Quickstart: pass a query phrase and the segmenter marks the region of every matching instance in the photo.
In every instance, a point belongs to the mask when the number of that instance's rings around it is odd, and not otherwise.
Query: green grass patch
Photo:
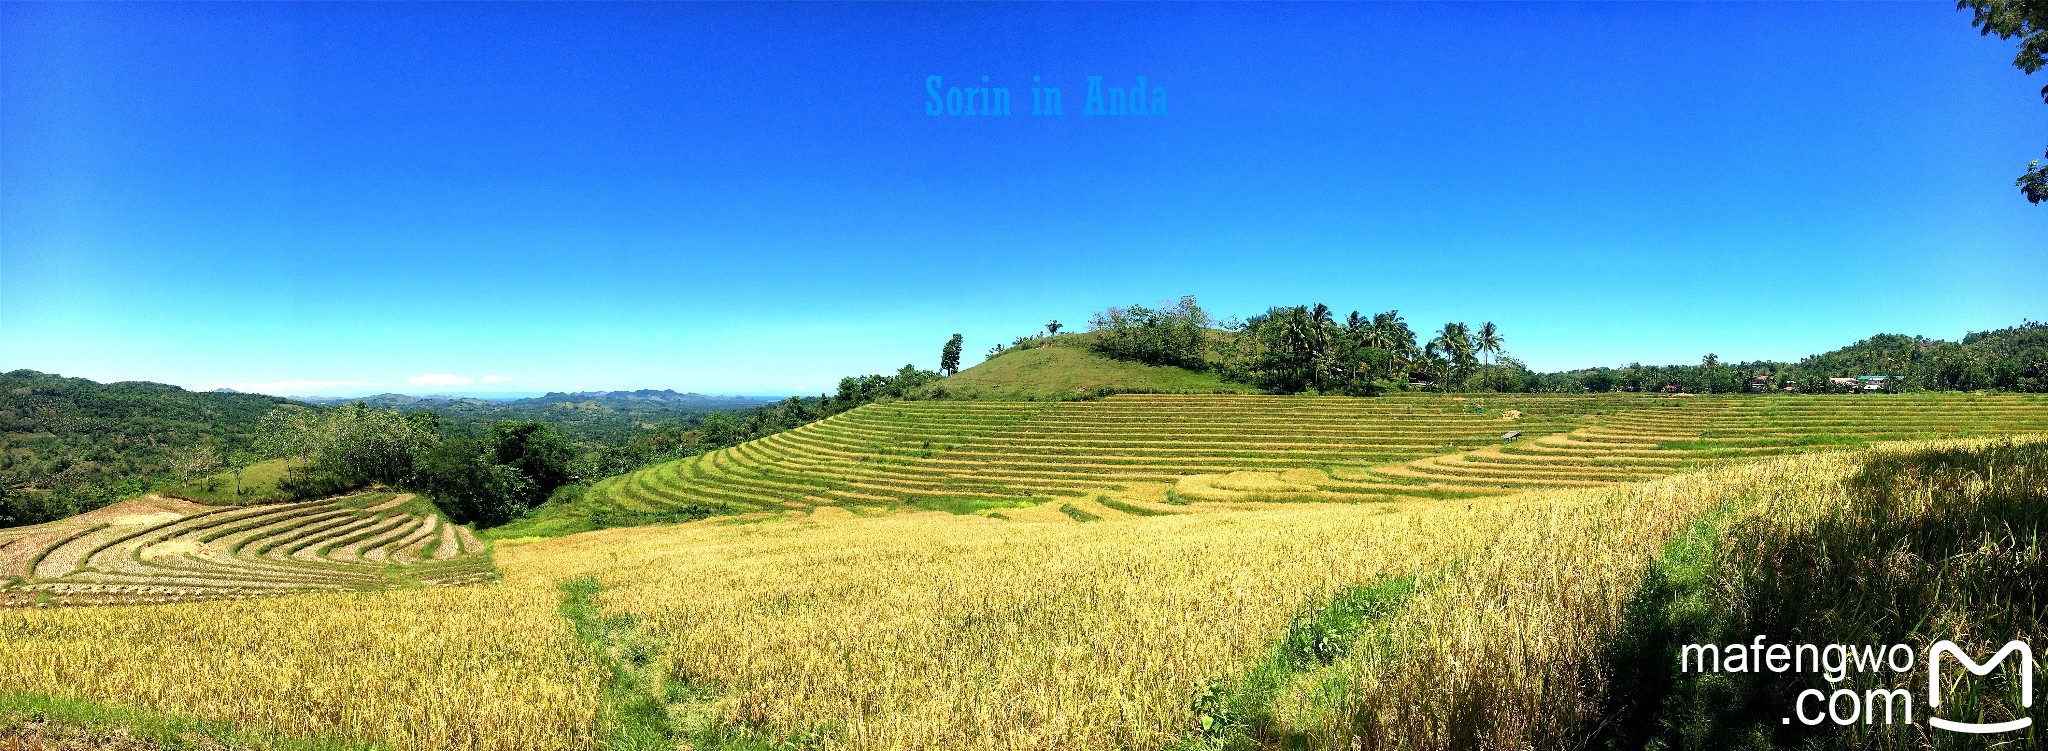
[[[1075,506],[1070,503],[1060,505],[1059,510],[1064,514],[1078,522],[1092,522],[1099,521],[1101,517],[1097,515]]]
[[[1002,509],[1023,508],[1037,505],[1040,501],[1015,498],[995,498],[968,496],[920,496],[908,503],[911,507],[944,512],[957,515],[971,515],[993,510]]]
[[[933,398],[1023,401],[1057,401],[1100,397],[1118,393],[1184,394],[1233,394],[1260,393],[1251,386],[1226,382],[1214,373],[1112,360],[1078,344],[1087,335],[1069,335],[1058,338],[1072,342],[1014,350],[925,387],[925,395]]]
[[[478,531],[479,536],[487,540],[537,540],[614,527],[684,523],[735,512],[727,507],[699,504],[683,504],[659,510],[639,511],[621,509],[606,503],[578,498],[573,500],[551,502],[520,518],[500,526]]]
[[[1176,511],[1150,508],[1119,500],[1106,495],[1098,495],[1095,499],[1097,503],[1120,512],[1140,516],[1153,516],[1176,515],[1183,513]]]
[[[578,642],[590,650],[608,672],[602,694],[600,715],[603,725],[604,747],[616,751],[651,751],[676,747],[677,734],[668,712],[668,704],[682,699],[681,692],[670,684],[659,661],[664,645],[649,632],[640,629],[636,619],[629,615],[603,616],[595,601],[603,586],[596,579],[586,576],[564,582],[558,586],[562,594],[558,612],[570,623]]]
[[[1211,680],[1195,700],[1192,707],[1200,725],[1200,732],[1179,747],[1235,750],[1299,744],[1300,739],[1279,738],[1272,727],[1271,704],[1293,682],[1348,655],[1377,625],[1395,614],[1427,584],[1418,575],[1386,576],[1341,589],[1326,600],[1305,607],[1271,645],[1261,661],[1235,680]]]
[[[0,740],[9,737],[30,723],[43,723],[52,737],[80,741],[86,749],[124,734],[172,751],[214,751],[221,748],[279,751],[370,751],[375,745],[338,736],[293,737],[175,714],[148,711],[109,704],[37,693],[0,692]]]
[[[285,459],[271,459],[250,465],[241,471],[239,485],[233,471],[225,471],[179,483],[174,483],[159,489],[161,493],[213,505],[238,505],[284,501],[289,499],[276,486],[285,474]]]
[[[703,751],[783,751],[817,746],[832,735],[830,727],[792,735],[723,724],[712,707],[720,696],[713,688],[670,676],[664,654],[667,645],[658,633],[642,628],[634,615],[604,615],[595,600],[604,588],[594,577],[582,576],[558,584],[562,596],[558,610],[570,624],[577,639],[608,672],[601,696],[602,748],[612,751],[668,751],[682,746]]]

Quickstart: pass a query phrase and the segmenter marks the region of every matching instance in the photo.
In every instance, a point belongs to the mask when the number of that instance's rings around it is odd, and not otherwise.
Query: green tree
[[[954,333],[942,349],[939,368],[940,374],[951,375],[959,372],[963,341],[962,334]]]
[[[265,414],[258,422],[255,448],[264,457],[283,459],[288,470],[293,459],[305,456],[310,450],[310,441],[317,425],[318,415],[310,409],[297,405],[283,405]]]
[[[543,423],[528,421],[504,421],[493,425],[491,453],[494,464],[513,468],[530,482],[529,496],[523,499],[528,507],[537,505],[556,489],[571,480],[570,466],[575,454],[567,440],[560,432]]]
[[[1490,322],[1483,322],[1474,339],[1474,344],[1480,353],[1488,359],[1488,365],[1492,364],[1491,358],[1502,351],[1503,339],[1494,323]]]
[[[1098,352],[1108,357],[1154,365],[1166,365],[1197,369],[1206,369],[1209,317],[1192,296],[1184,296],[1177,303],[1154,309],[1138,305],[1110,308],[1091,316],[1090,327],[1099,334],[1092,346]]]
[[[204,475],[220,467],[222,461],[219,454],[211,445],[199,444],[175,450],[171,453],[171,463],[178,476],[180,482],[189,482],[194,475]]]
[[[1440,391],[1444,390],[1451,364],[1448,358],[1441,352],[1439,342],[1433,341],[1421,347],[1421,352],[1414,365],[1416,369]]]
[[[1445,379],[1448,384],[1457,386],[1462,389],[1469,380],[1477,364],[1469,327],[1461,322],[1447,322],[1433,342],[1439,355],[1445,362]]]
[[[527,510],[526,500],[534,495],[530,480],[512,466],[492,463],[487,446],[468,438],[454,438],[439,443],[419,457],[419,488],[434,498],[438,507],[457,522],[489,526],[506,522]]]
[[[1049,336],[1056,336],[1063,325],[1056,319],[1048,322],[1045,327]]]
[[[238,498],[246,493],[242,481],[242,476],[250,464],[254,463],[255,457],[247,451],[236,450],[230,452],[226,460],[236,483],[236,494]]]
[[[1972,25],[1980,30],[1980,35],[1997,35],[2003,40],[2018,38],[2020,42],[2013,64],[2028,76],[2048,66],[2048,0],[1960,0],[1957,7],[1973,10]],[[2037,160],[2030,163],[2028,169],[2015,182],[2029,202],[2036,204],[2048,202],[2048,166]],[[2048,85],[2041,91],[2044,102],[2048,102]]]
[[[706,416],[699,428],[702,434],[704,443],[713,448],[721,448],[733,445],[741,441],[741,427],[737,418],[725,413],[716,413]],[[842,394],[846,391],[846,383],[842,381]]]
[[[1418,352],[1415,336],[1396,309],[1373,315],[1371,326],[1371,342],[1374,347],[1387,351],[1391,357],[1391,371],[1385,375],[1405,381],[1410,367]]]

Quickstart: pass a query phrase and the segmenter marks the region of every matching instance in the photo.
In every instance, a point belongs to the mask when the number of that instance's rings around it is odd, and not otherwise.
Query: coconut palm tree
[[[1435,385],[1439,391],[1443,390],[1444,382],[1450,363],[1442,353],[1438,342],[1432,341],[1421,348],[1420,356],[1415,362],[1416,369]]]
[[[1487,356],[1489,366],[1493,364],[1492,356],[1497,355],[1502,349],[1503,339],[1499,333],[1495,324],[1489,321],[1482,324],[1473,343],[1482,355]]]
[[[1448,361],[1450,380],[1462,383],[1469,375],[1471,367],[1476,364],[1476,360],[1469,327],[1462,322],[1451,322],[1446,324],[1438,336],[1432,343],[1437,345],[1441,356]]]
[[[1391,356],[1391,365],[1398,375],[1405,376],[1405,372],[1417,355],[1414,336],[1396,309],[1373,315],[1371,326],[1371,338],[1368,345],[1388,351]]]
[[[1358,338],[1363,341],[1370,328],[1369,321],[1358,312],[1354,310],[1347,317],[1343,326],[1346,333]]]

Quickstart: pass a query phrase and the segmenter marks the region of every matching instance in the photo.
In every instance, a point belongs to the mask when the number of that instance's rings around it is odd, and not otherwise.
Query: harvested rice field
[[[1685,396],[1603,395],[1402,396],[1385,398],[1127,395],[1079,402],[908,402],[874,405],[736,447],[651,467],[602,481],[575,506],[544,510],[543,516],[585,516],[601,527],[667,517],[811,511],[825,506],[872,514],[903,506],[983,511],[1058,500],[1088,506],[1090,513],[1129,514],[1094,502],[1100,497],[1150,510],[1193,501],[1318,501],[1369,502],[1490,497],[1531,489],[1589,487],[1637,481],[1729,462],[1886,440],[2003,434],[2048,428],[2048,399],[2007,395]]]
[[[153,603],[242,598],[319,590],[368,590],[410,585],[456,585],[484,582],[495,577],[485,543],[469,528],[448,523],[428,502],[408,494],[365,493],[318,501],[254,506],[208,506],[164,495],[138,498],[50,524],[0,530],[0,607],[17,607]]]

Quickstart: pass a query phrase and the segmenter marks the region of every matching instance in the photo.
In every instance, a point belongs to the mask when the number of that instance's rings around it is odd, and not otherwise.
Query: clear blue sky
[[[2048,206],[2028,206],[2011,181],[2048,143],[2042,79],[2012,69],[2013,43],[1983,38],[1947,0],[1919,3],[1113,5],[489,4],[0,4],[0,368],[309,394],[642,388],[771,394],[828,390],[841,375],[934,364],[948,334],[965,333],[970,357],[1054,318],[1079,326],[1093,309],[1193,294],[1219,316],[1319,300],[1341,311],[1399,309],[1418,330],[1453,320],[1498,322],[1511,352],[1539,370],[1606,364],[1799,357],[1884,331],[1947,337],[2048,315]],[[924,110],[926,76],[1012,87],[1013,117],[928,117]],[[1167,115],[1108,119],[1080,114],[1086,75],[1166,89]],[[1028,116],[1032,75],[1064,89],[1065,117]]]

